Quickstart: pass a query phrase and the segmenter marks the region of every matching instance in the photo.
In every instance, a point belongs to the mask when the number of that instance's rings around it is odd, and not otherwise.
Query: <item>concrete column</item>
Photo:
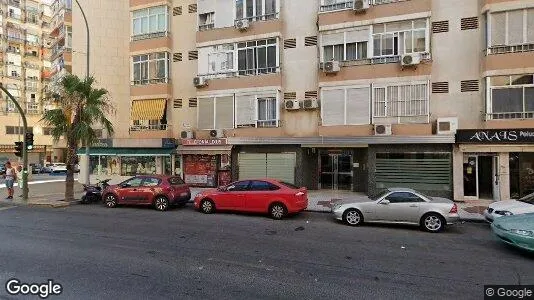
[[[80,171],[78,175],[78,182],[82,184],[89,184],[89,167],[90,160],[88,155],[80,155],[79,158],[79,165]]]
[[[155,158],[156,170],[156,174],[163,174],[163,168],[162,163],[163,165],[163,161],[162,157],[158,156]]]
[[[175,163],[176,155],[174,154],[172,155],[171,156],[171,174],[168,175],[177,175],[179,174],[175,174]]]
[[[499,157],[499,173],[498,171],[499,177],[500,199],[498,200],[503,200],[510,199],[510,180],[509,157],[509,152],[498,153]]]
[[[464,189],[463,185],[464,181],[463,172],[463,159],[464,153],[460,151],[458,146],[454,146],[452,155],[453,163],[453,190],[454,200],[460,201],[464,199]]]

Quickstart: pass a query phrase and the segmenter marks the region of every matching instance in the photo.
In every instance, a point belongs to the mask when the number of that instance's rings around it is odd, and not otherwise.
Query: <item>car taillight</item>
[[[454,204],[449,213],[458,213],[458,209],[456,204]]]

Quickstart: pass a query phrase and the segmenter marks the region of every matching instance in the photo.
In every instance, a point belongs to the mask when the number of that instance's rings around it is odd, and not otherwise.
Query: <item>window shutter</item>
[[[470,17],[468,18],[462,18],[461,21],[461,30],[469,30],[478,29],[479,26],[478,21],[478,17]]]
[[[226,96],[224,97],[217,97],[215,101],[216,112],[215,121],[215,129],[224,129],[233,128],[234,104],[234,96]]]
[[[503,12],[499,13],[495,13],[491,14],[491,46],[505,45],[506,27],[506,12]]]
[[[256,99],[254,95],[236,95],[235,101],[236,103],[236,126],[241,127],[245,127],[255,125],[255,103]]]
[[[322,41],[321,46],[326,46],[330,45],[343,44],[344,42],[344,33],[334,33],[332,34],[326,34],[322,35],[321,40]]]
[[[360,30],[348,31],[346,33],[346,42],[349,43],[360,42],[369,40],[369,29],[364,29]]]
[[[296,39],[292,38],[294,39],[285,39],[284,42],[284,49],[296,48]]]
[[[532,8],[527,10],[527,43],[534,43],[534,8]]]
[[[310,37],[305,37],[305,46],[316,46],[317,44],[317,38],[318,40],[317,36],[308,36]]]
[[[432,83],[432,93],[449,93],[449,83],[447,82],[436,82]]]
[[[433,22],[432,25],[432,32],[435,33],[439,33],[448,32],[449,30],[449,22],[448,20],[446,21],[441,21]]]
[[[345,89],[338,89],[336,90],[323,90],[321,99],[322,121],[322,125],[344,125],[345,119]]]
[[[523,27],[524,23],[523,22],[523,18],[524,10],[517,10],[513,11],[508,11],[508,45],[518,44],[522,44],[524,40],[523,37],[523,31],[524,33]]]
[[[361,88],[352,88],[347,90],[346,113],[346,125],[370,124],[370,112],[369,108],[370,98],[370,87],[363,87]]]
[[[479,90],[479,81],[477,80],[464,80],[466,81],[461,81],[461,92],[478,92]]]
[[[198,98],[198,129],[214,129],[214,98],[213,97],[209,98]]]

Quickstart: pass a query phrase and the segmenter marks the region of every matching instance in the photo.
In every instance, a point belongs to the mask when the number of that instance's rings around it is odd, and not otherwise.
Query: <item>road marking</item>
[[[63,179],[55,179],[53,180],[47,180],[35,181],[31,181],[27,184],[32,185],[38,184],[51,183],[64,182],[67,180]],[[0,188],[4,188],[6,187],[5,184],[0,184]],[[18,186],[18,183],[15,183],[14,186]]]
[[[0,207],[0,211],[6,210],[16,207],[14,206],[10,206],[6,207]]]

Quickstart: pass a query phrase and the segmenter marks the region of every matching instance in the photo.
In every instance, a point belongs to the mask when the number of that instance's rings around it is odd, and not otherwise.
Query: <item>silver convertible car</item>
[[[359,225],[365,222],[390,223],[418,225],[425,230],[432,232],[438,232],[444,229],[446,225],[459,221],[458,209],[456,204],[452,201],[448,199],[435,197],[430,197],[411,189],[403,188],[389,188],[375,196],[349,200],[340,202],[333,205],[332,212],[337,220],[341,220],[347,224],[354,226]]]

